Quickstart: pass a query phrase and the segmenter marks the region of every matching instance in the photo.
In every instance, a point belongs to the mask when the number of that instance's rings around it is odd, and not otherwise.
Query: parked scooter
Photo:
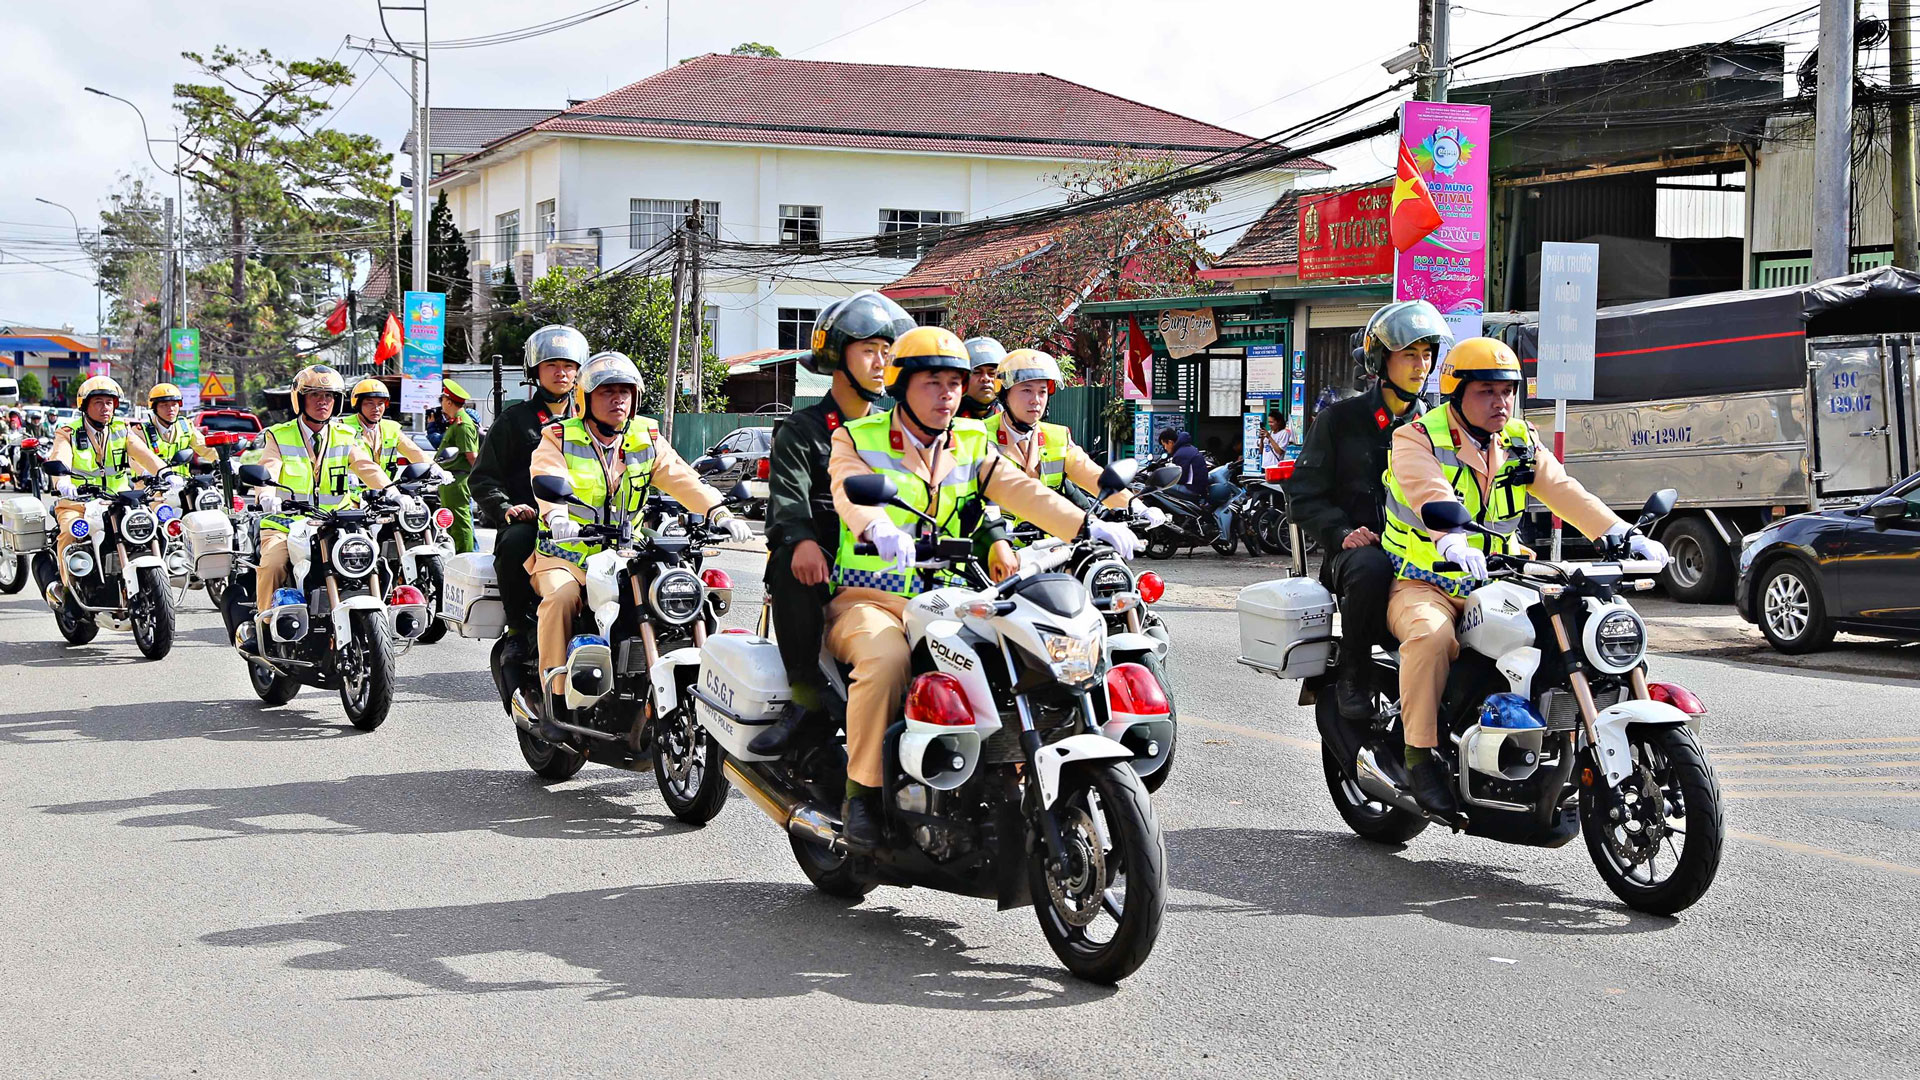
[[[1236,462],[1213,468],[1208,474],[1209,487],[1204,500],[1185,490],[1171,488],[1143,489],[1138,493],[1141,500],[1166,512],[1169,520],[1143,534],[1144,552],[1150,558],[1166,560],[1178,551],[1208,545],[1221,555],[1232,555],[1238,544],[1238,521],[1234,501],[1242,491],[1227,476]]]
[[[881,841],[873,851],[849,849],[837,813],[847,778],[844,745],[839,739],[799,739],[778,759],[755,756],[748,744],[792,702],[776,642],[731,631],[710,636],[699,650],[699,680],[663,685],[692,698],[705,734],[724,751],[725,775],[786,831],[802,871],[823,892],[851,899],[880,885],[917,886],[997,900],[1003,908],[1032,903],[1050,946],[1072,972],[1091,981],[1115,983],[1143,964],[1157,937],[1166,904],[1165,844],[1150,799],[1130,763],[1131,750],[1100,733],[1110,722],[1164,722],[1169,712],[1157,680],[1136,663],[1105,669],[1105,617],[1117,601],[1096,601],[1077,579],[1064,574],[1017,575],[991,587],[972,561],[972,538],[936,538],[931,519],[921,516],[921,572],[967,574],[969,585],[934,588],[908,601],[904,615],[915,671],[900,720],[886,732]],[[868,474],[847,481],[846,496],[861,505],[906,507],[890,478]],[[823,673],[844,694],[843,670],[823,655]],[[1125,487],[1125,475],[1111,468],[1102,482],[1110,493]]]
[[[1698,901],[1716,876],[1725,836],[1722,795],[1696,732],[1706,709],[1685,687],[1646,679],[1646,625],[1621,594],[1651,588],[1659,565],[1626,559],[1626,537],[1605,545],[1597,562],[1548,562],[1528,557],[1489,555],[1492,580],[1471,592],[1459,621],[1461,650],[1441,704],[1439,760],[1456,789],[1460,818],[1442,824],[1505,843],[1556,848],[1584,831],[1590,857],[1609,888],[1631,908],[1673,915]],[[1338,642],[1330,635],[1334,600],[1315,580],[1298,577],[1250,586],[1239,599],[1242,663],[1277,676],[1304,680],[1302,702],[1315,704],[1326,782],[1338,812],[1357,835],[1384,843],[1404,844],[1434,820],[1413,798],[1402,763],[1397,658],[1381,653],[1372,658],[1376,710],[1368,721],[1344,720],[1329,690]],[[1443,500],[1421,508],[1428,529],[1489,533],[1457,502]],[[1676,493],[1668,488],[1649,498],[1635,528],[1645,530],[1672,508]]]
[[[170,468],[155,477],[135,477],[128,488],[113,492],[98,484],[82,483],[76,489],[77,498],[84,501],[84,513],[69,526],[74,541],[61,556],[66,573],[63,581],[51,549],[39,553],[35,568],[58,629],[69,644],[80,645],[92,641],[99,631],[99,617],[105,615],[114,629],[131,629],[141,654],[151,660],[163,659],[171,650],[174,633],[173,599],[160,544],[162,521],[150,507],[155,489],[169,481]],[[41,471],[49,476],[99,477],[98,471],[78,470],[56,459],[41,463]],[[180,466],[192,458],[192,450],[183,450],[169,466]]]

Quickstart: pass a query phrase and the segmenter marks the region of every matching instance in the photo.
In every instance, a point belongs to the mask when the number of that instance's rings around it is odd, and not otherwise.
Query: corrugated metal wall
[[[1752,252],[1809,251],[1812,245],[1813,165],[1813,138],[1811,117],[1790,116],[1773,118],[1768,124],[1768,141],[1762,146],[1753,179]],[[1886,247],[1891,245],[1891,156],[1885,134],[1887,119],[1882,115],[1871,151],[1862,161],[1856,152],[1853,189],[1854,247]],[[1868,130],[1864,110],[1858,118],[1856,131]]]

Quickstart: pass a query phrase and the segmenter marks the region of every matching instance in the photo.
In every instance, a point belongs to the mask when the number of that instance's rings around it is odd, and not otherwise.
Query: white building
[[[448,163],[430,187],[443,192],[476,260],[489,264],[496,279],[509,262],[522,286],[554,265],[616,266],[659,260],[661,241],[699,198],[710,231],[729,240],[786,245],[801,255],[810,243],[1004,215],[1062,200],[1044,178],[1070,162],[1095,159],[1118,145],[1191,163],[1249,143],[1249,137],[1047,75],[773,59],[709,54],[532,124]],[[718,265],[705,274],[706,304],[719,355],[804,344],[817,310],[839,297],[897,280],[929,244],[903,237],[897,258],[798,262],[746,270]],[[1292,183],[1295,172],[1325,167],[1301,158],[1231,184],[1201,222],[1213,251],[1224,248]]]

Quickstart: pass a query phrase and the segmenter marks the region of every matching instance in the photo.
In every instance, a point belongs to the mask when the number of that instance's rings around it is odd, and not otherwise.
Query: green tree
[[[88,249],[104,292],[112,299],[106,322],[114,336],[129,343],[130,378],[137,388],[156,380],[165,348],[166,313],[161,310],[165,264],[170,255],[161,194],[141,175],[122,174],[108,196],[107,207],[100,212],[100,226]]]
[[[208,230],[217,230],[223,255],[198,273],[211,292],[198,309],[205,358],[214,364],[233,367],[237,392],[248,393],[250,367],[282,374],[313,349],[329,273],[348,266],[353,251],[385,243],[384,210],[395,189],[385,180],[391,162],[374,137],[318,126],[330,109],[325,96],[353,81],[348,65],[330,60],[279,60],[267,52],[216,46],[210,54],[183,53],[206,81],[175,84],[174,98],[185,123],[181,138],[187,179],[194,187],[196,207]]]
[[[595,351],[621,351],[634,361],[642,376],[642,411],[658,416],[663,407],[671,347],[673,300],[669,278],[616,275],[595,278],[589,269],[554,268],[534,283],[529,299],[516,306],[516,314],[530,318],[534,326],[556,323],[570,324],[583,333]],[[700,351],[705,411],[724,411],[725,399],[721,388],[728,371],[715,354],[711,327],[707,327]],[[692,397],[683,394],[675,411],[692,412]]]
[[[743,56],[752,56],[768,58],[781,58],[782,55],[777,48],[757,42],[747,42],[735,46],[730,51],[730,55]]]
[[[38,403],[41,399],[44,392],[38,377],[35,373],[29,371],[24,373],[19,381],[19,393],[22,401],[28,403]]]
[[[544,323],[524,311],[525,305],[519,301],[519,291],[510,262],[505,266],[503,280],[493,287],[491,294],[493,306],[480,359],[489,362],[492,355],[498,354],[503,357],[503,368],[510,369],[520,363],[526,339]]]
[[[466,332],[471,320],[471,274],[469,249],[453,218],[445,191],[438,196],[430,218],[428,237],[429,247],[427,289],[447,293],[447,331],[445,363],[468,363],[470,350]],[[404,290],[413,287],[413,234],[410,221],[399,250],[400,279]],[[390,294],[383,306],[391,307]]]

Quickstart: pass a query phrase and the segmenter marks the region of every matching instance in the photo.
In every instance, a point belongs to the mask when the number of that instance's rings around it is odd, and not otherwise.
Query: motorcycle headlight
[[[127,512],[122,518],[120,529],[122,540],[131,545],[145,545],[152,542],[157,532],[157,520],[151,512],[143,509],[134,509]]]
[[[369,575],[377,562],[377,549],[372,539],[363,533],[351,533],[340,536],[333,544],[332,562],[337,572],[346,577],[359,578]]]
[[[1085,579],[1090,594],[1097,599],[1104,599],[1125,592],[1132,591],[1134,583],[1133,576],[1126,566],[1117,562],[1101,562],[1095,564]]]
[[[423,505],[415,509],[410,509],[401,513],[399,519],[401,527],[409,533],[418,533],[426,530],[430,517],[429,512]]]
[[[1597,667],[1611,674],[1619,674],[1629,671],[1641,662],[1646,652],[1647,637],[1644,623],[1632,611],[1615,609],[1589,621],[1585,636],[1589,660]]]
[[[1083,639],[1062,635],[1044,634],[1042,640],[1048,662],[1055,677],[1067,685],[1077,685],[1093,678],[1100,652],[1100,643],[1094,638]]]
[[[195,500],[195,509],[201,510],[220,509],[225,505],[221,492],[212,488],[206,488],[201,490]]]
[[[655,578],[648,592],[649,605],[659,618],[670,624],[681,625],[690,622],[699,614],[704,587],[696,576],[684,568],[675,568],[666,571]]]

